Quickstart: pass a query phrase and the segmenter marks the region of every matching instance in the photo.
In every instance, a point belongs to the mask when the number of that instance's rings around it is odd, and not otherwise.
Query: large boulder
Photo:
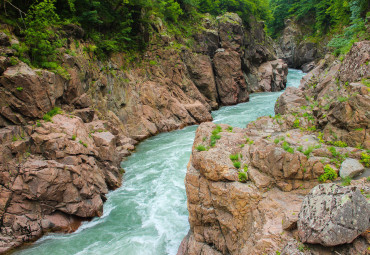
[[[320,244],[326,246],[334,246],[342,244],[350,243],[357,237],[366,231],[370,226],[370,206],[360,189],[355,187],[341,187],[335,184],[322,184],[314,188],[305,198],[302,204],[301,210],[299,214],[298,225],[298,234],[303,243]]]
[[[239,103],[249,101],[249,95],[247,89],[247,85],[243,76],[241,68],[241,63],[240,54],[235,51],[225,50],[221,50],[217,52],[213,59],[216,78],[217,89],[221,103],[224,105],[231,105]]]
[[[350,158],[347,158],[342,164],[340,170],[340,176],[343,178],[349,177],[352,178],[358,175],[359,175],[363,172],[365,168],[364,167],[358,160]]]

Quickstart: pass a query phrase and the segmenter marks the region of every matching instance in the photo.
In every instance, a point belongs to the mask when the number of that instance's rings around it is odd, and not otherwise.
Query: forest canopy
[[[270,34],[276,38],[284,27],[284,20],[291,18],[303,23],[309,23],[315,36],[322,36],[331,31],[338,34],[331,42],[330,46],[341,51],[350,45],[360,33],[365,32],[365,18],[370,2],[366,0],[210,0],[39,0],[35,1],[27,0],[4,0],[0,6],[0,17],[3,23],[7,23],[17,28],[18,35],[22,38],[22,43],[15,47],[18,53],[18,57],[25,61],[23,57],[24,53],[28,54],[30,61],[34,66],[52,69],[58,69],[57,60],[57,49],[64,45],[66,39],[62,32],[62,27],[71,24],[81,26],[85,32],[83,38],[93,41],[96,46],[92,50],[99,56],[103,58],[113,52],[126,51],[138,51],[146,47],[144,34],[156,19],[152,17],[159,17],[174,33],[190,35],[193,27],[205,12],[214,15],[220,15],[226,12],[235,12],[241,17],[244,23],[248,24],[251,16],[266,22]]]

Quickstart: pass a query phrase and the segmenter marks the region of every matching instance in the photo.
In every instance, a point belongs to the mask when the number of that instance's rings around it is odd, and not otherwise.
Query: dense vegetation
[[[97,45],[85,50],[93,52],[102,59],[113,52],[132,50],[137,51],[145,48],[147,38],[152,24],[158,22],[157,17],[167,24],[169,31],[173,31],[178,34],[189,34],[189,30],[195,25],[204,12],[218,15],[228,11],[238,13],[246,23],[251,15],[261,19],[267,19],[271,16],[268,7],[268,0],[222,0],[218,1],[202,0],[70,0],[41,0],[35,1],[13,0],[4,0],[4,4],[0,6],[1,19],[19,29],[19,36],[23,36],[22,45],[16,46],[19,58],[36,66],[55,70],[59,68],[57,62],[58,49],[65,45],[65,37],[63,33],[63,27],[72,24],[81,26],[85,32],[84,38],[92,41]],[[24,56],[29,56],[29,60]]]
[[[367,0],[270,0],[270,8],[274,18],[268,22],[270,35],[277,37],[284,27],[284,21],[288,18],[294,18],[300,23],[309,27],[312,33],[305,35],[315,38],[318,42],[322,36],[327,36],[333,37],[328,46],[333,48],[336,54],[346,53],[356,40],[363,39],[368,39],[369,35],[365,31],[366,17],[370,8],[370,2]]]
[[[17,35],[22,39],[20,45],[12,45],[17,51],[17,57],[24,61],[37,67],[47,68],[59,72],[64,72],[58,64],[58,57],[59,49],[66,45],[65,27],[71,24],[81,26],[85,32],[84,39],[92,41],[96,45],[86,48],[86,52],[92,52],[100,58],[105,58],[114,52],[127,51],[139,51],[145,48],[154,23],[159,22],[157,16],[169,27],[167,32],[186,36],[191,35],[203,13],[218,15],[228,12],[237,12],[247,25],[251,16],[267,21],[271,35],[277,37],[283,28],[285,19],[292,17],[303,23],[311,24],[312,30],[312,36],[318,38],[331,32],[333,39],[329,45],[335,49],[337,53],[343,53],[351,46],[354,41],[370,35],[364,34],[366,13],[369,8],[369,0],[233,0],[91,0],[40,0],[36,1],[12,0],[4,0],[0,7],[0,19],[16,28]],[[334,37],[334,33],[340,35]]]

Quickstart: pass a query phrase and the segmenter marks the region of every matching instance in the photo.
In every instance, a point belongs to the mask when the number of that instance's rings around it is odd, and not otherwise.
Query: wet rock
[[[299,214],[298,227],[299,236],[302,242],[314,244],[321,244],[325,246],[333,246],[348,243],[350,243],[370,227],[369,219],[370,211],[370,206],[358,188],[354,187],[343,187],[333,184],[323,184],[314,188],[304,199],[301,210]]]
[[[342,164],[340,170],[340,176],[343,178],[349,177],[352,178],[359,175],[363,172],[365,168],[364,167],[358,160],[350,158],[347,158]]]

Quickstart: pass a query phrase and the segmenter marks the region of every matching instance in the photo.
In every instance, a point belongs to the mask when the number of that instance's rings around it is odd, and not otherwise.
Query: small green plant
[[[39,120],[36,121],[36,126],[39,127],[41,127],[41,124]]]
[[[75,141],[76,139],[76,135],[72,135],[72,140]]]
[[[204,145],[200,144],[195,148],[199,151],[206,151],[206,147]]]
[[[9,61],[10,65],[14,66],[18,64],[19,62],[19,61],[16,57],[12,56],[11,58],[10,56],[10,63]]]
[[[277,144],[281,141],[280,140],[279,138],[275,138],[274,141],[275,144]]]
[[[299,128],[300,126],[300,120],[297,118],[296,118],[293,123],[293,127],[295,128]]]
[[[304,153],[303,152],[303,146],[299,146],[297,149],[297,151]]]
[[[346,97],[339,96],[338,99],[339,102],[344,102],[348,101],[348,98]]]
[[[335,170],[327,164],[327,165],[324,166],[324,174],[323,174],[317,178],[321,182],[326,182],[328,180],[333,180],[337,178],[338,178],[338,176]]]
[[[23,87],[17,87],[16,90],[20,92],[23,91]]]
[[[228,128],[227,126],[227,131],[230,132],[234,131],[233,130],[233,127],[229,126]]]
[[[364,166],[366,167],[370,167],[370,154],[364,152],[364,153],[361,154],[361,158],[360,162],[363,163]]]
[[[284,141],[282,145],[282,148],[286,151],[293,154],[294,152],[294,150],[291,146],[290,148],[290,144],[288,142]]]
[[[152,66],[155,66],[159,64],[154,60],[152,60],[148,63]]]
[[[217,125],[216,124],[216,128],[212,131],[212,134],[210,138],[210,146],[213,147],[216,145],[217,140],[221,139],[221,135],[218,134],[221,132],[222,132],[222,130],[221,126]]]
[[[87,148],[89,146],[87,144],[80,140],[79,139],[79,143],[85,147]]]
[[[305,156],[309,158],[310,156],[310,155],[315,148],[314,146],[309,146],[303,153]]]
[[[352,178],[351,180],[351,178],[347,176],[348,177],[343,178],[341,184],[342,182],[342,186],[349,186],[351,183]]]
[[[58,107],[54,107],[54,108],[44,115],[43,118],[46,122],[50,122],[52,121],[52,117],[58,114],[61,114],[62,112],[60,108]]]
[[[240,182],[244,183],[247,182],[247,173],[245,172],[239,171],[241,172],[238,172],[239,183]]]
[[[239,156],[240,158],[241,154],[231,154],[229,157],[231,161],[235,161],[239,160]]]
[[[342,141],[336,141],[331,143],[333,144],[333,145],[337,147],[347,147],[348,146],[347,143],[346,143]]]
[[[234,161],[233,164],[235,168],[239,169],[241,166],[241,162],[239,161]]]

